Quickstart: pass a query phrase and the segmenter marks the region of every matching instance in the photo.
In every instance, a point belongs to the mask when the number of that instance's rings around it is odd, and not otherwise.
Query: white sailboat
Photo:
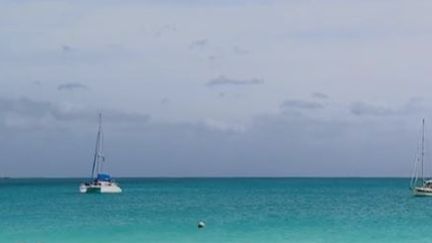
[[[123,191],[118,184],[114,182],[110,175],[106,173],[102,173],[103,162],[106,160],[103,154],[103,139],[102,120],[102,116],[103,115],[99,114],[99,123],[97,136],[96,143],[94,158],[91,175],[91,181],[84,183],[80,185],[79,189],[81,193],[120,193]]]
[[[425,121],[423,118],[422,122],[422,126],[421,147],[420,155],[421,156],[417,155],[415,161],[415,166],[412,178],[411,179],[411,183],[410,187],[414,196],[432,196],[432,179],[427,179],[424,174],[424,159],[425,151],[424,153],[425,135]]]

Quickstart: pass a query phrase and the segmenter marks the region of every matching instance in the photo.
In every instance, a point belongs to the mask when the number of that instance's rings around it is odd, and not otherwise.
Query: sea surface
[[[410,179],[287,178],[220,178],[168,179],[164,178],[140,179],[117,179],[123,189],[123,193],[114,195],[100,194],[80,194],[77,189],[82,179],[0,179],[0,242],[83,242],[277,242],[432,242],[432,198],[413,198],[408,188]],[[206,221],[206,227],[202,229],[196,228],[199,220]]]

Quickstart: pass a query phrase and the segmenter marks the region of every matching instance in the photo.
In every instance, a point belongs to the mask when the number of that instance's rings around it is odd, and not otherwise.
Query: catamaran
[[[432,179],[425,177],[424,172],[424,159],[425,151],[424,153],[425,141],[425,121],[423,118],[422,123],[421,149],[420,154],[416,154],[415,165],[413,175],[411,179],[411,182],[410,187],[414,196],[432,196]]]
[[[105,161],[105,157],[103,154],[103,139],[102,120],[102,116],[103,115],[99,114],[99,122],[95,150],[91,175],[91,181],[83,183],[80,185],[79,189],[81,193],[121,193],[122,190],[117,183],[113,181],[112,177],[107,173],[102,173],[103,162]]]

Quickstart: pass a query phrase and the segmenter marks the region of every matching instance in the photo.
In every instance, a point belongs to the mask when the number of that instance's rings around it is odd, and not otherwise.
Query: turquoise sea
[[[140,179],[121,178],[117,180],[123,188],[123,193],[115,195],[83,194],[78,193],[78,186],[82,179],[0,179],[0,242],[206,242],[432,242],[432,198],[413,198],[408,189],[409,179],[292,178],[220,178],[168,179],[164,178]],[[205,220],[207,227],[199,230],[196,226],[199,220]]]

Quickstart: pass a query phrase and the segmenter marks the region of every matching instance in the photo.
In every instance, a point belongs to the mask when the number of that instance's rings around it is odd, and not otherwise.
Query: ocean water
[[[432,198],[413,198],[408,189],[409,179],[282,178],[202,179],[117,179],[124,191],[118,195],[80,194],[78,190],[79,179],[10,179],[0,180],[0,242],[185,242],[432,242]],[[200,219],[206,222],[205,229],[199,229],[195,226]]]

